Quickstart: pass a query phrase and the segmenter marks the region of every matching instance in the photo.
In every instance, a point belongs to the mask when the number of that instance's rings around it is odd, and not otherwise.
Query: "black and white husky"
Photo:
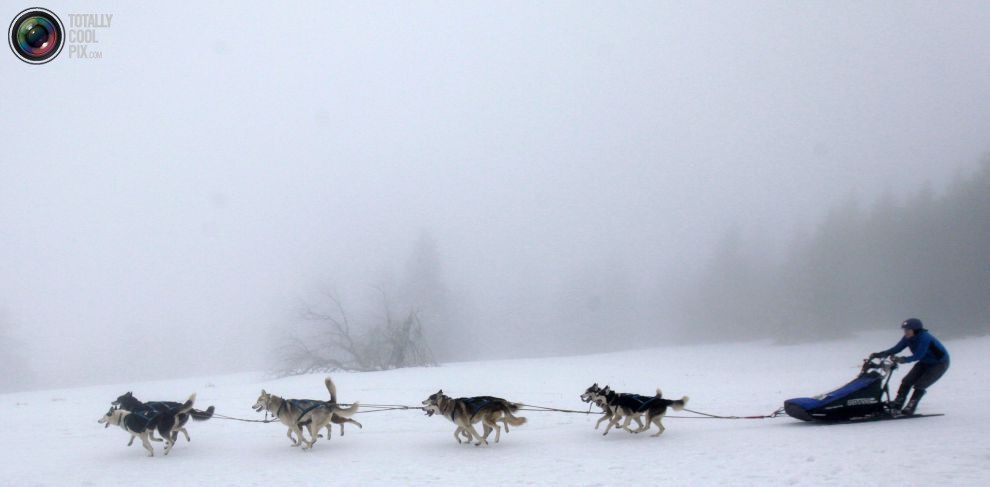
[[[602,409],[603,416],[599,418],[595,425],[596,431],[602,422],[606,421],[612,422],[616,417],[617,412],[615,407],[608,404],[606,397],[611,388],[607,385],[603,388],[594,383],[580,396],[583,402],[590,403],[595,405]],[[637,423],[637,429],[643,428],[643,424],[639,415],[635,415],[631,419]],[[617,421],[621,421],[620,417]]]
[[[148,452],[149,458],[155,455],[149,440],[152,432],[157,430],[165,442],[164,454],[168,455],[177,437],[177,415],[188,414],[192,409],[196,396],[194,392],[185,403],[180,404],[178,408],[174,410],[155,411],[148,409],[136,412],[129,411],[112,407],[98,422],[108,427],[112,424],[118,426],[131,434],[132,438],[136,437],[140,438],[144,447]]]
[[[582,394],[582,400],[593,402],[603,408],[604,415],[596,424],[596,429],[603,420],[611,420],[602,435],[606,435],[611,428],[622,422],[621,428],[632,433],[637,433],[648,431],[654,423],[660,430],[654,436],[658,436],[666,430],[661,421],[668,408],[678,411],[683,409],[689,400],[688,395],[676,400],[663,399],[661,390],[657,388],[655,396],[646,396],[612,391],[609,387],[599,388],[596,383]],[[640,425],[636,430],[630,429],[629,424],[634,420]],[[640,419],[645,414],[645,423]]]
[[[460,436],[464,435],[468,442],[475,441],[475,445],[488,444],[487,438],[493,429],[496,433],[495,442],[499,442],[501,429],[496,422],[502,421],[507,433],[510,425],[519,426],[526,422],[526,417],[517,417],[512,414],[519,409],[520,405],[501,398],[489,396],[465,397],[455,399],[444,395],[442,389],[422,402],[427,415],[441,414],[457,426],[454,432],[454,436],[458,443],[462,443]],[[473,425],[480,422],[483,426],[483,435],[479,435]]]
[[[140,413],[145,411],[158,412],[176,412],[182,407],[181,403],[169,401],[159,401],[143,402],[134,397],[133,393],[129,391],[119,397],[111,403],[114,407],[128,411]],[[176,438],[171,438],[173,442],[177,440],[178,433],[181,432],[185,436],[187,441],[191,441],[185,426],[191,416],[195,421],[204,421],[210,419],[213,415],[215,407],[211,406],[204,411],[195,409],[191,409],[188,413],[182,413],[176,414],[176,425],[174,429]],[[150,440],[155,441],[162,441],[154,438],[154,431],[150,435]],[[132,435],[131,442],[135,439]]]

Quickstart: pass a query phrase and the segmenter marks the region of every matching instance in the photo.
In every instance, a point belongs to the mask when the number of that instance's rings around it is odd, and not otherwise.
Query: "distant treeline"
[[[768,336],[790,341],[821,338],[865,328],[894,328],[907,317],[918,317],[941,336],[985,335],[990,329],[990,159],[986,159],[975,175],[957,178],[940,198],[928,187],[908,195],[886,194],[866,210],[854,200],[831,210],[812,235],[795,238],[785,257],[761,255],[755,245],[745,244],[738,231],[732,231],[724,238],[695,290],[684,299],[690,333],[704,337],[724,333],[755,337]]]

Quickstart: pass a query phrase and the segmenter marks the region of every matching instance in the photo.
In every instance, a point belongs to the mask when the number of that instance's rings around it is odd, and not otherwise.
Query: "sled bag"
[[[821,420],[828,421],[845,420],[853,418],[871,415],[882,411],[882,377],[877,373],[872,371],[858,377],[854,380],[836,390],[820,395],[808,398],[796,398],[787,400],[784,404],[785,412],[792,417],[806,421]]]

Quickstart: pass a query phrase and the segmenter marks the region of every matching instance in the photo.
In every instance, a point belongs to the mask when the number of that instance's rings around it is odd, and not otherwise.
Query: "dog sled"
[[[890,398],[889,383],[894,371],[899,365],[889,357],[865,359],[858,377],[839,388],[827,393],[811,397],[792,398],[784,402],[784,411],[790,416],[800,420],[829,423],[845,423],[941,416],[943,414],[923,414],[903,415],[889,407]]]

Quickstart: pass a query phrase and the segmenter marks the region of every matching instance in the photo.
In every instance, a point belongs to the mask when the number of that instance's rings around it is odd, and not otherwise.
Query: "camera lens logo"
[[[62,49],[64,42],[64,28],[59,18],[49,10],[41,8],[30,8],[17,15],[9,27],[8,38],[10,46],[15,55],[23,61],[30,64],[44,64],[55,58]]]

